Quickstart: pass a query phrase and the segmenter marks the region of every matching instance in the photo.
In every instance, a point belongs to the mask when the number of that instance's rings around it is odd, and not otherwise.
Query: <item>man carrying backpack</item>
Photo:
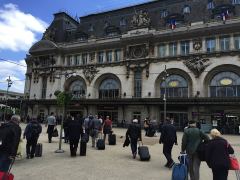
[[[27,159],[32,158],[30,159],[34,158],[35,154],[35,151],[37,143],[39,136],[42,131],[42,127],[41,126],[38,122],[37,119],[34,119],[26,126],[23,136],[24,139],[26,136],[27,141],[26,145],[26,149]]]
[[[194,121],[189,121],[189,127],[184,130],[184,133],[182,139],[182,145],[181,150],[182,148],[182,154],[186,151],[187,154],[189,159],[189,167],[190,179],[193,180],[199,180],[199,174],[200,164],[201,162],[198,156],[197,149],[199,145],[203,140],[205,141],[209,140],[209,137],[196,127],[196,122]]]
[[[20,116],[16,115],[13,115],[8,123],[2,124],[0,127],[0,171],[5,172],[7,172],[12,162],[16,155],[20,139],[21,135],[21,129],[19,125],[20,121]]]

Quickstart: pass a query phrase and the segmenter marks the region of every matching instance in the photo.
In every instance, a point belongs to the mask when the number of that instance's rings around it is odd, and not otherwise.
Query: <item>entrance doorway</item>
[[[166,115],[166,117],[170,117],[169,118],[174,120],[174,124],[178,131],[179,130],[183,130],[186,125],[188,121],[188,113],[186,112],[167,112]],[[165,119],[164,118],[164,112],[161,112],[161,120]]]
[[[106,118],[106,116],[109,116],[112,121],[113,126],[117,126],[118,122],[118,107],[108,106],[100,106],[102,107],[98,107],[98,114],[100,117],[101,115],[104,121]]]

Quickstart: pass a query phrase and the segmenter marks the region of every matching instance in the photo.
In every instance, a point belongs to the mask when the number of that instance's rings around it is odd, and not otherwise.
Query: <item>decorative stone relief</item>
[[[131,21],[132,26],[134,27],[138,27],[149,26],[151,21],[149,17],[148,12],[144,11],[138,11],[140,12],[136,12]]]
[[[129,59],[133,59],[144,58],[149,55],[149,46],[148,48],[147,44],[143,44],[141,45],[129,46],[127,49],[127,58]]]
[[[210,60],[206,58],[202,58],[198,56],[190,58],[189,59],[184,61],[183,63],[194,73],[195,77],[199,77],[201,74],[206,68],[207,67],[211,64],[209,61]]]
[[[199,51],[202,47],[202,40],[200,39],[194,39],[193,42],[193,46],[194,50]]]
[[[143,62],[141,63],[131,63],[133,64],[128,63],[126,66],[126,78],[129,78],[130,72],[131,70],[134,71],[146,69],[146,76],[148,79],[149,75],[149,62]]]
[[[83,73],[85,77],[89,82],[91,84],[92,81],[96,75],[99,71],[95,66],[87,66],[83,71]]]

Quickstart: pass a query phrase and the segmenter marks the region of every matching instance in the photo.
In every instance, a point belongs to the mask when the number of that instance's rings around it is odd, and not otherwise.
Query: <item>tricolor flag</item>
[[[225,22],[229,17],[229,13],[228,10],[223,12],[222,12],[221,16],[223,21]]]
[[[172,30],[176,28],[176,20],[172,19],[174,20],[170,20],[170,27]]]

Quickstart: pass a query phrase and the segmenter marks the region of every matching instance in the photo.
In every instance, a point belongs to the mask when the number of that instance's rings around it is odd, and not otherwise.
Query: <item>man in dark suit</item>
[[[161,135],[160,138],[159,142],[160,144],[163,143],[163,153],[165,156],[167,160],[167,164],[166,162],[165,167],[171,168],[175,163],[174,162],[172,158],[172,149],[175,142],[175,145],[177,145],[177,138],[176,129],[174,125],[173,124],[173,119],[169,120],[168,118],[165,123],[162,127]]]

